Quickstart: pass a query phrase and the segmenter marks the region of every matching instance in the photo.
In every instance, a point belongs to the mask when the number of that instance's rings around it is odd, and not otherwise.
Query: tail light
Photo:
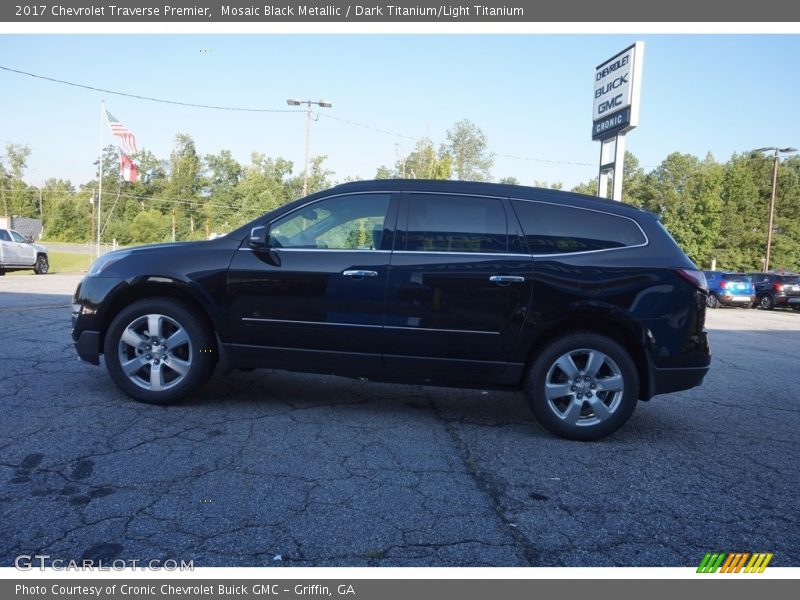
[[[783,285],[778,283],[774,283],[776,284],[773,284],[773,290],[778,292],[783,291]]]
[[[720,282],[719,287],[722,289],[726,289],[727,287],[727,281],[724,281],[724,280]]]
[[[694,269],[675,269],[675,273],[701,291],[707,294],[708,290],[708,285],[705,276],[701,271]]]

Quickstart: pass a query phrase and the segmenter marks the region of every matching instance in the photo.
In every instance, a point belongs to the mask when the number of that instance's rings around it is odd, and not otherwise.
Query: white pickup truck
[[[26,238],[16,231],[9,229],[0,229],[0,276],[9,271],[33,269],[36,274],[47,274],[49,267],[47,249],[42,245],[33,243],[31,239]]]

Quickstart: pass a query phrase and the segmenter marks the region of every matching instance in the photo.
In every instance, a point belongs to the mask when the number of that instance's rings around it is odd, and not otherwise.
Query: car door
[[[264,251],[250,249],[246,240],[233,259],[228,274],[228,314],[230,339],[234,356],[286,363],[319,363],[366,367],[380,367],[381,335],[392,231],[396,214],[396,203],[388,193],[352,193],[324,198],[292,210],[268,223],[268,248]]]
[[[20,262],[17,244],[12,239],[9,230],[0,229],[0,260],[3,265],[16,265]]]
[[[505,371],[515,341],[520,331],[531,296],[532,261],[530,255],[522,251],[518,236],[509,234],[507,202],[504,198],[462,194],[409,193],[403,195],[397,236],[390,266],[384,332],[384,363],[387,368],[457,374],[460,380],[485,379],[486,375],[500,375]]]
[[[14,230],[8,230],[13,242],[16,246],[18,262],[23,265],[29,265],[33,266],[36,261],[36,248],[30,243],[20,234]]]

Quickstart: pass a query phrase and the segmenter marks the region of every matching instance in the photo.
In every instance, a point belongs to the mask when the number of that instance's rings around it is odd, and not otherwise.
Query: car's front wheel
[[[708,307],[714,309],[719,308],[720,302],[717,296],[713,293],[709,293],[707,297],[706,303]]]
[[[112,378],[123,391],[136,400],[153,404],[169,404],[185,397],[203,385],[211,375],[215,367],[215,348],[212,335],[202,315],[190,306],[170,298],[150,298],[133,303],[121,311],[109,326],[104,343],[104,355],[107,368]]]
[[[49,263],[47,255],[40,254],[37,258],[34,266],[34,270],[35,274],[40,275],[46,274],[49,270]]]
[[[538,421],[550,431],[562,437],[575,440],[596,440],[617,431],[630,417],[638,402],[639,382],[636,366],[627,350],[610,337],[590,332],[578,332],[557,338],[544,348],[530,367],[524,389],[526,397]]]

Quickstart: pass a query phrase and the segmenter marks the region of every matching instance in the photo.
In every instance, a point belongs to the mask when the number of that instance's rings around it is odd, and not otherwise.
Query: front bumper
[[[80,359],[97,366],[99,362],[100,331],[84,330],[78,337],[77,341],[74,342],[74,346]]]
[[[72,316],[72,330],[71,334],[75,349],[80,359],[95,365],[99,364],[99,357],[101,353],[102,333],[107,322],[105,311],[108,312],[108,300],[118,288],[125,285],[124,281],[118,278],[104,277],[85,277],[79,284],[73,296]]]

